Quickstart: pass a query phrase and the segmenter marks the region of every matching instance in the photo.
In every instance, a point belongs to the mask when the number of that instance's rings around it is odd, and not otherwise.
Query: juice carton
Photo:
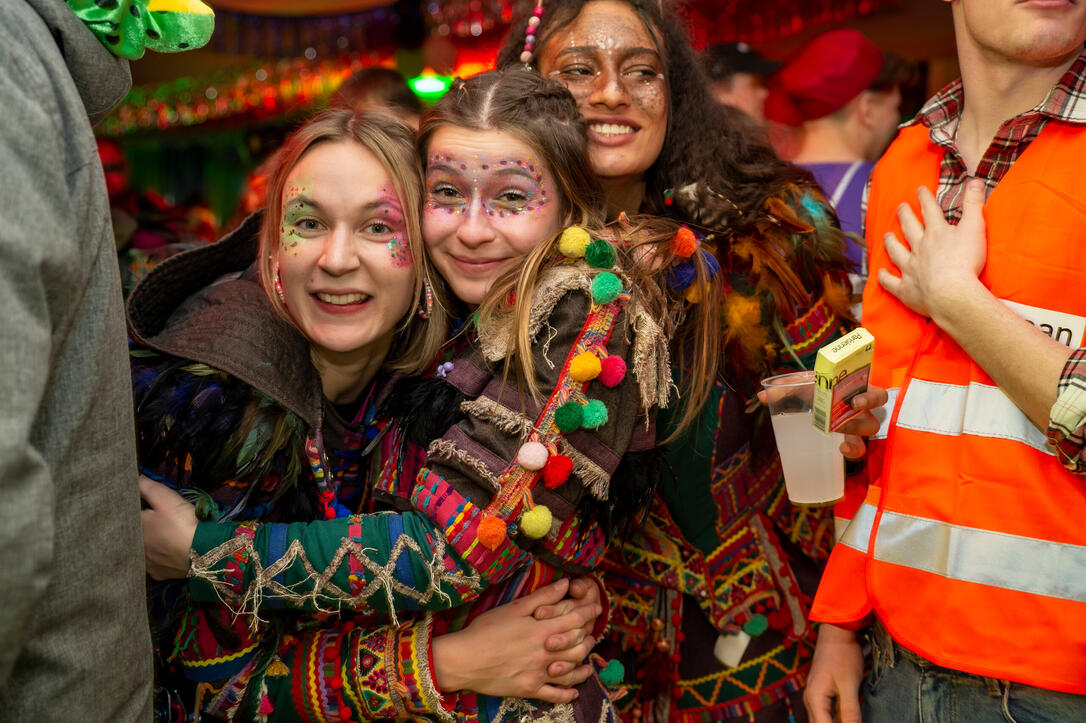
[[[812,424],[818,429],[827,433],[836,429],[843,423],[858,413],[850,405],[851,398],[867,390],[875,338],[861,326],[818,350],[815,366],[815,387],[812,414]]]

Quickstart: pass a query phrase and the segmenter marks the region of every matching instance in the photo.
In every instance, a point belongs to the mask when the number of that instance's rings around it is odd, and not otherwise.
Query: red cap
[[[883,52],[858,31],[851,29],[838,29],[819,35],[791,57],[769,81],[769,94],[765,106],[766,117],[770,120],[792,126],[800,126],[803,122],[823,117],[840,109],[865,90],[878,78],[884,63]]]

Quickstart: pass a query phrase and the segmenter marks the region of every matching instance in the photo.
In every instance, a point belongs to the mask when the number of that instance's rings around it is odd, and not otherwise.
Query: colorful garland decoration
[[[356,53],[317,63],[303,58],[285,59],[273,63],[257,62],[229,71],[219,71],[203,77],[185,77],[157,86],[141,86],[132,89],[121,104],[95,129],[100,136],[115,137],[141,131],[161,131],[242,116],[257,118],[302,112],[312,104],[325,99],[352,73],[363,68],[387,62],[391,56],[374,53]]]

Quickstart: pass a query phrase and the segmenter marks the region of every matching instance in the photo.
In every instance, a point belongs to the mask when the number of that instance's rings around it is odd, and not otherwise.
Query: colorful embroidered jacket
[[[666,339],[657,323],[628,291],[620,288],[622,274],[568,259],[545,268],[532,301],[531,328],[538,385],[548,395],[537,402],[518,392],[515,379],[504,380],[499,364],[509,352],[508,316],[499,315],[483,323],[469,352],[454,361],[446,381],[460,392],[462,420],[429,445],[427,460],[410,493],[416,510],[390,515],[351,516],[307,525],[199,525],[189,589],[202,602],[224,601],[234,610],[253,612],[283,605],[310,611],[353,611],[363,616],[357,626],[345,628],[341,619],[288,641],[273,669],[289,672],[289,679],[264,677],[263,707],[289,719],[311,720],[398,715],[450,715],[435,703],[425,643],[429,622],[399,634],[362,625],[374,611],[388,612],[393,623],[412,611],[450,608],[434,622],[438,632],[459,628],[479,612],[529,592],[565,573],[583,573],[596,567],[608,541],[608,518],[627,514],[609,481],[627,452],[654,446],[653,410],[666,397],[670,380]],[[415,679],[407,683],[417,702],[401,707],[387,702],[403,693],[375,693],[367,678],[383,659],[375,651],[383,645],[385,662],[414,665]],[[459,717],[520,717],[536,710],[528,701],[496,701],[463,694],[452,704]],[[598,694],[593,721],[610,707]],[[382,494],[402,498],[404,489],[383,488]],[[388,537],[386,529],[403,530],[398,538]],[[462,604],[480,596],[469,609]]]
[[[253,217],[237,232],[214,245],[164,261],[131,295],[128,311],[133,339],[132,363],[141,468],[144,473],[181,489],[195,503],[202,520],[318,520],[326,506],[318,494],[320,477],[337,479],[340,502],[372,509],[367,493],[376,469],[389,470],[384,486],[395,487],[394,472],[411,468],[411,449],[398,444],[398,430],[382,426],[372,415],[381,396],[381,384],[375,383],[368,402],[361,406],[356,424],[344,419],[322,399],[319,378],[309,361],[308,345],[297,332],[273,316],[250,265],[255,256],[259,217]],[[258,718],[268,707],[263,680],[281,677],[281,656],[305,645],[308,627],[324,624],[326,617],[271,611],[254,627],[220,603],[194,600],[183,584],[154,584],[150,600],[157,631],[159,690],[168,691],[156,704],[174,713],[177,707],[228,718]],[[424,618],[357,636],[351,625],[338,629],[339,639],[358,639],[357,648],[373,647],[380,652],[366,671],[355,671],[382,702],[370,706],[377,714],[392,717],[441,706],[438,694],[414,673],[422,666],[411,651],[427,652],[431,625]],[[424,539],[433,528],[420,514],[406,520],[389,512],[371,516],[368,540],[389,561],[394,543],[412,534]],[[406,574],[421,577],[431,570],[430,559],[404,557],[394,560]],[[458,595],[477,586],[470,574],[465,579],[450,577],[440,581],[446,591]],[[398,463],[380,466],[380,458],[398,458]]]
[[[791,505],[785,495],[781,469],[768,416],[755,400],[759,379],[784,371],[812,367],[817,348],[850,328],[844,241],[831,211],[817,190],[792,187],[783,196],[770,198],[750,235],[732,238],[721,259],[728,283],[724,295],[726,384],[719,384],[698,423],[666,448],[677,482],[661,485],[648,515],[619,549],[612,550],[601,565],[612,605],[611,634],[596,650],[624,662],[632,693],[619,702],[624,719],[696,721],[740,719],[772,706],[789,707],[787,698],[804,686],[814,637],[807,620],[808,603],[833,538],[832,509]],[[765,711],[774,720],[789,720],[787,710]],[[669,425],[661,414],[660,429],[664,435]]]

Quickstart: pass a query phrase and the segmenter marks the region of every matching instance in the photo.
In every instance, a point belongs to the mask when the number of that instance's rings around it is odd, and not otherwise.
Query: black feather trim
[[[134,393],[138,401],[136,409],[137,447],[141,467],[181,487],[203,490],[211,494],[223,512],[238,511],[246,504],[274,503],[276,518],[286,521],[316,519],[317,501],[308,481],[308,464],[304,456],[304,445],[308,430],[304,421],[240,379],[203,365],[163,355],[142,353],[132,357]]]
[[[405,441],[425,449],[434,440],[444,435],[448,429],[465,419],[460,405],[467,398],[455,387],[438,377],[425,379],[410,377],[400,377],[393,385],[391,390],[378,409],[378,418],[399,421]]]
[[[674,472],[662,448],[656,447],[645,451],[628,452],[622,459],[612,476],[607,500],[599,500],[587,494],[582,498],[578,511],[583,519],[595,519],[608,538],[616,536],[624,539],[636,521],[640,520],[649,508],[660,483],[675,483]]]

